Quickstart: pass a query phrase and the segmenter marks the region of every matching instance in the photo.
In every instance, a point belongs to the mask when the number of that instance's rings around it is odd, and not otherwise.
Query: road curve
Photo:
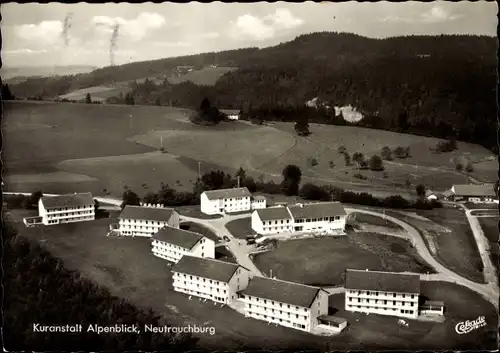
[[[468,288],[476,292],[481,295],[493,304],[498,311],[499,305],[498,301],[499,295],[498,284],[494,281],[483,284],[474,282],[462,277],[439,263],[430,253],[420,233],[412,226],[400,220],[400,219],[377,212],[349,207],[345,207],[347,213],[358,212],[380,217],[384,217],[405,229],[412,240],[412,243],[421,257],[439,273],[435,274],[419,274],[422,280],[451,282]],[[192,217],[181,216],[181,221],[190,221],[198,223],[207,227],[212,230],[220,237],[227,236],[230,240],[227,244],[231,251],[237,259],[238,263],[247,268],[253,273],[257,275],[263,275],[260,271],[244,252],[242,243],[231,234],[225,226],[229,221],[241,218],[246,218],[249,214],[242,214],[238,215],[225,215],[224,217],[216,219],[200,219]],[[99,202],[119,207],[123,201],[118,199],[107,197],[95,197]],[[20,194],[28,196],[32,193],[10,192],[4,192],[4,194]],[[58,196],[54,194],[44,194],[48,196]],[[339,288],[334,291],[341,291]]]

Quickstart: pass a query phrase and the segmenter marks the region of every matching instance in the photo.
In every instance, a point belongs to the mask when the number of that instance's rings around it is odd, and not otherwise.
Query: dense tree
[[[419,183],[416,187],[416,192],[418,197],[422,199],[423,198],[424,198],[426,193],[426,189],[424,185],[420,184]]]
[[[122,202],[121,206],[122,210],[126,205],[136,206],[140,205],[140,199],[138,195],[132,191],[128,189],[126,189],[123,193],[122,198]]]
[[[345,146],[341,145],[342,146],[339,146],[337,151],[338,151],[339,154],[343,154],[347,152],[347,150]]]
[[[3,100],[15,100],[15,98],[12,94],[8,85],[9,84],[2,84],[1,89],[1,96]]]
[[[299,167],[295,165],[287,165],[282,172],[283,180],[281,186],[283,193],[290,196],[298,194],[300,182],[302,177],[302,173]]]
[[[335,163],[333,161],[329,161],[329,168],[332,169],[335,167]]]
[[[92,102],[91,94],[89,93],[86,94],[85,103],[87,104],[91,104]]]
[[[373,155],[370,159],[369,164],[369,168],[374,171],[383,171],[384,169],[383,162],[381,157],[377,155]]]
[[[386,146],[385,145],[382,149],[381,154],[382,158],[385,160],[391,161],[392,159],[392,152],[390,148]]]
[[[39,206],[38,205],[39,200],[43,197],[43,193],[41,190],[37,190],[33,192],[32,193],[29,197],[26,203],[26,207],[30,209],[35,209]]]
[[[403,159],[408,157],[409,155],[409,147],[405,147],[399,146],[396,148],[395,148],[393,152],[395,157],[398,158]]]
[[[351,164],[351,158],[349,154],[350,153],[345,152],[344,154],[344,158],[345,164],[346,166],[350,166]]]

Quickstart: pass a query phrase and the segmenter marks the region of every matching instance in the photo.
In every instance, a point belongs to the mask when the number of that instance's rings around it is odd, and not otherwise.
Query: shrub
[[[355,178],[363,180],[367,180],[367,177],[361,174],[361,173],[357,173],[353,175]]]

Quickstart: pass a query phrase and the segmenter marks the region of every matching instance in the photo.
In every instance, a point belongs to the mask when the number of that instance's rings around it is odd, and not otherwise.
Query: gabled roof
[[[292,218],[289,212],[287,207],[268,207],[270,208],[258,209],[253,212],[257,212],[257,213],[259,217],[262,221],[281,220],[291,220]]]
[[[479,185],[471,184],[463,184],[461,185],[453,185],[454,194],[458,196],[486,196],[495,197],[496,195],[493,184],[483,184]]]
[[[303,218],[307,219],[316,218],[330,217],[335,216],[345,216],[346,214],[344,208],[340,202],[317,202],[319,203],[298,204],[288,207],[294,219],[299,219]]]
[[[257,200],[266,200],[266,197],[261,195],[256,195],[252,197],[254,198],[252,199]]]
[[[235,264],[213,259],[196,257],[187,255],[184,255],[172,268],[172,272],[177,272],[197,276],[227,283],[233,276],[237,269],[242,266]]]
[[[214,200],[231,198],[240,197],[250,197],[251,193],[249,192],[248,188],[244,187],[240,188],[236,188],[224,189],[205,191],[204,193],[209,200]]]
[[[417,274],[407,274],[391,272],[357,270],[353,269],[347,269],[345,279],[345,288],[348,290],[367,290],[391,292],[404,293],[420,293],[420,276]]]
[[[203,237],[201,234],[168,226],[165,226],[156,233],[152,238],[157,240],[181,247],[189,250],[193,248]]]
[[[238,115],[240,114],[240,110],[234,109],[219,109],[219,113],[220,112],[227,115]]]
[[[443,196],[443,197],[447,198],[445,197],[449,197],[455,194],[450,190],[447,190],[441,193]]]
[[[70,207],[81,206],[86,206],[93,205],[94,201],[91,193],[82,193],[78,194],[72,194],[53,196],[43,196],[41,199],[43,205],[45,209],[54,208]]]
[[[175,211],[173,208],[157,208],[151,207],[133,206],[127,205],[122,211],[118,219],[136,219],[140,220],[163,221],[168,222]]]
[[[444,306],[444,302],[442,301],[426,301],[419,307],[423,308],[438,307],[442,307]]]
[[[242,294],[297,306],[309,308],[313,302],[321,288],[285,281],[256,276],[251,279],[246,289],[238,292]]]

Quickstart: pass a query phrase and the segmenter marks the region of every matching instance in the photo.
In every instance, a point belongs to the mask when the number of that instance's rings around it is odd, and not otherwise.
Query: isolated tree
[[[461,163],[457,163],[455,167],[456,171],[460,171],[459,172],[463,171],[463,164]]]
[[[315,158],[311,158],[310,163],[312,167],[313,167],[319,164],[318,160]]]
[[[364,161],[364,156],[363,154],[359,152],[355,152],[352,157],[352,160],[359,165],[362,162],[360,161]]]
[[[474,169],[471,163],[468,163],[466,167],[465,166],[465,171],[468,173],[470,173],[474,171]]]
[[[382,158],[385,160],[391,161],[392,159],[392,152],[390,148],[386,146],[385,145],[382,149],[381,154]]]
[[[425,196],[426,190],[425,186],[421,184],[418,184],[416,187],[416,191],[417,195],[419,198],[423,198]]]
[[[200,105],[200,110],[201,112],[206,114],[210,108],[211,106],[210,102],[206,96],[202,101]]]
[[[30,195],[26,203],[26,207],[29,208],[36,208],[38,205],[39,200],[43,197],[43,192],[40,190],[36,190]]]
[[[338,147],[338,152],[339,154],[343,154],[343,153],[347,152],[347,150],[345,146],[342,145]]]
[[[383,162],[381,157],[377,155],[373,155],[370,159],[369,164],[369,168],[374,171],[380,171],[384,170]]]
[[[296,132],[299,136],[306,136],[310,135],[310,133],[308,119],[305,115],[304,117],[299,118],[296,122],[294,126],[294,128]]]
[[[236,178],[240,177],[240,182],[242,182],[246,177],[246,172],[240,165],[240,167],[237,171],[235,175]]]
[[[283,180],[281,184],[281,188],[284,193],[289,196],[298,194],[299,187],[302,175],[301,171],[299,167],[295,165],[287,165],[282,172]]]
[[[125,104],[128,105],[133,105],[135,104],[135,100],[132,94],[131,93],[127,93],[125,97]]]
[[[345,152],[344,154],[344,158],[345,164],[346,166],[350,166],[351,164],[351,158],[349,154],[350,153]]]
[[[329,161],[329,168],[332,169],[335,167],[335,163],[333,161]]]
[[[408,190],[411,186],[412,185],[410,180],[408,179],[406,179],[405,184],[406,188],[408,188]]]
[[[85,100],[86,104],[90,104],[92,103],[92,99],[90,93],[87,93],[86,96]]]
[[[393,152],[396,158],[400,158],[401,159],[405,158],[405,148],[401,147],[403,146],[397,146],[399,147],[395,148]]]

